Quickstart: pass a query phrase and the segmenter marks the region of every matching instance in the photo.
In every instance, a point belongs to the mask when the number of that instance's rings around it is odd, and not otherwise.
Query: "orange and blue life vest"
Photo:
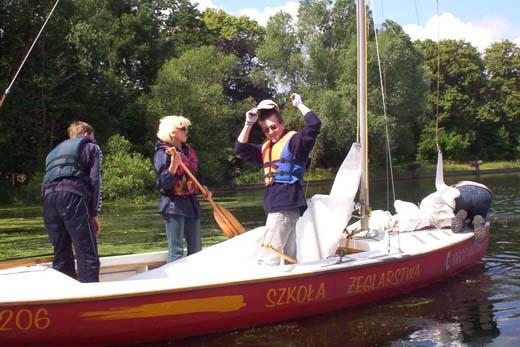
[[[296,159],[290,150],[289,145],[290,139],[297,133],[294,131],[288,132],[274,144],[269,141],[265,142],[262,147],[262,156],[264,171],[264,181],[266,185],[270,185],[274,183],[279,183],[294,184],[298,181],[303,186],[303,180],[305,163]]]

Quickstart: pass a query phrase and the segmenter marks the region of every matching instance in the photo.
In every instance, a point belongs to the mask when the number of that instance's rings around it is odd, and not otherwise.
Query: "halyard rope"
[[[18,76],[18,75],[23,67],[33,48],[38,40],[44,29],[47,23],[52,15],[60,0],[56,0],[56,1],[54,5],[41,28],[32,44],[29,50],[25,56],[14,76],[11,81],[9,85],[0,99],[0,108],[1,108],[7,95],[9,94],[10,90]]]

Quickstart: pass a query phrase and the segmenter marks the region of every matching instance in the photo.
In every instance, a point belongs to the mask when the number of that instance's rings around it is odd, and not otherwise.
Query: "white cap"
[[[279,108],[277,104],[272,100],[266,99],[267,100],[262,100],[257,106],[256,108],[260,110],[266,109],[264,110],[274,109],[272,108],[276,109],[277,112],[279,112]]]

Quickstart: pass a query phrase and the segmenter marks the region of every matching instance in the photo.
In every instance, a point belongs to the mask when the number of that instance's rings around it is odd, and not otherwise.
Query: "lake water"
[[[472,177],[445,178],[448,184],[464,179],[476,180],[490,186],[497,196],[490,213],[491,229],[489,248],[481,264],[451,279],[411,293],[360,307],[267,326],[160,343],[138,345],[142,347],[178,346],[431,346],[520,346],[520,174],[484,175],[478,178]],[[137,207],[110,205],[102,213],[102,238],[100,242],[100,253],[104,255],[126,253],[146,248],[151,250],[164,249],[166,245],[163,227],[155,211],[155,202]],[[41,221],[41,209],[37,208],[0,210],[0,259],[47,254],[51,252]],[[216,202],[232,211],[248,230],[263,224],[265,217],[261,207],[262,191],[215,192]],[[434,189],[434,178],[396,182],[396,194],[398,199],[417,202]],[[206,218],[203,222],[204,242],[206,246],[224,239],[212,220],[209,206],[204,205]],[[385,183],[376,183],[371,186],[372,207],[376,209],[388,206]],[[328,192],[329,187],[309,187],[308,195]]]

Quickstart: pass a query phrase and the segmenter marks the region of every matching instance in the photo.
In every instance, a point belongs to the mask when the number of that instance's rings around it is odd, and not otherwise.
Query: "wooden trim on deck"
[[[44,257],[30,258],[8,261],[0,262],[0,270],[23,266],[29,266],[42,264],[52,262],[53,260],[53,256],[46,256]]]
[[[103,266],[100,269],[100,274],[109,274],[121,272],[132,271],[136,271],[142,268],[146,268],[146,270],[155,268],[166,264],[166,261],[150,261],[148,262],[133,263],[127,264],[122,264]]]

